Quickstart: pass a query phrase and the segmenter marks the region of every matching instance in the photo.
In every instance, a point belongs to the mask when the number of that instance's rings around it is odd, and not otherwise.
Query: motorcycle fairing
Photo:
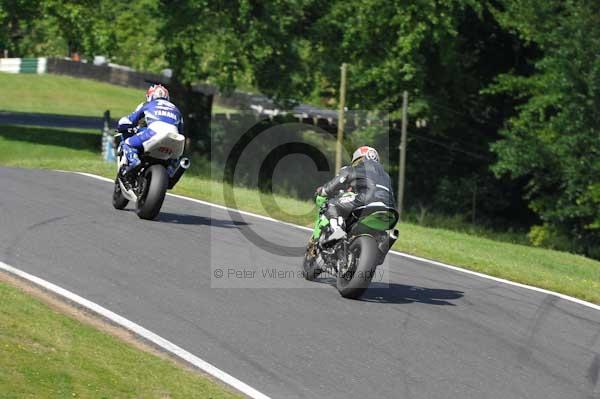
[[[179,158],[183,154],[185,143],[185,137],[179,133],[176,126],[160,121],[152,122],[148,128],[156,133],[149,139],[143,143],[144,150],[144,154],[153,158],[162,160],[175,159]]]

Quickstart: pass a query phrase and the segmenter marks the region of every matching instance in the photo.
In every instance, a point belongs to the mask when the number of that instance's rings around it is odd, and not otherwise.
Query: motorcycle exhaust
[[[396,228],[388,234],[387,238],[382,241],[378,246],[379,249],[381,253],[381,256],[379,264],[383,263],[383,261],[385,257],[398,238],[399,232]]]
[[[175,170],[173,174],[169,179],[169,182],[168,189],[172,189],[178,182],[186,170],[190,168],[191,162],[189,159],[184,157],[185,158],[181,158],[179,165]]]

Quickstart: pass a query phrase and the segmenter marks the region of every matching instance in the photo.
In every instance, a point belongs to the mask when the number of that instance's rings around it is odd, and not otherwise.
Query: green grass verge
[[[3,94],[0,98],[0,111],[27,112],[100,117],[108,108],[111,112],[111,117],[116,118],[131,113],[139,103],[143,101],[144,95],[143,90],[118,86],[91,80],[55,75],[8,74],[0,72],[0,85],[3,89]],[[237,112],[231,109],[215,105],[212,113]]]
[[[7,284],[0,283],[0,398],[156,398],[228,398],[241,397],[209,379],[177,366],[170,361],[132,347],[118,339],[93,327],[59,313],[38,300]]]
[[[460,266],[499,277],[556,291],[600,304],[600,262],[568,253],[497,241],[480,236],[421,226],[403,222],[399,227],[401,234],[394,248],[404,252]],[[48,168],[89,172],[112,178],[115,172],[114,166],[101,161],[98,151],[99,136],[83,131],[63,131],[42,128],[0,127],[0,145],[3,150],[0,154],[0,165],[34,168]],[[307,226],[312,223],[314,208],[312,203],[283,196],[275,196],[276,207],[271,204],[262,204],[257,190],[235,187],[236,206],[240,209]],[[231,205],[224,200],[222,183],[191,174],[184,177],[174,192],[180,194],[221,204]]]

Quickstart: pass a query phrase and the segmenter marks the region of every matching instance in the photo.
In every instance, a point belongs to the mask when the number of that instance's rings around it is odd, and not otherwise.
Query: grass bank
[[[217,383],[192,371],[179,367],[171,361],[133,347],[110,335],[53,309],[40,301],[12,286],[0,281],[0,397],[5,398],[155,398],[209,398],[220,399],[241,397]]]
[[[0,99],[0,111],[26,112],[84,116],[102,116],[105,110],[110,109],[113,119],[131,113],[138,104],[143,101],[144,91],[140,89],[133,89],[90,80],[74,78],[66,76],[52,75],[9,74],[0,72],[0,86],[4,90]],[[235,112],[237,111],[215,105],[212,113]]]
[[[495,276],[556,291],[600,304],[600,262],[568,253],[497,241],[479,236],[442,229],[426,227],[403,222],[399,227],[401,234],[394,248],[400,251],[456,265]],[[95,132],[71,130],[67,131],[43,128],[0,126],[0,165],[19,167],[59,169],[90,172],[110,178],[114,178],[114,166],[102,162],[98,151],[99,135]],[[312,223],[314,209],[312,203],[283,196],[274,196],[275,206],[261,203],[257,190],[235,187],[236,206],[244,210],[307,226]],[[174,192],[180,194],[221,204],[230,205],[224,200],[222,183],[202,176],[186,175],[179,184]],[[110,189],[107,193],[107,202],[110,196]]]

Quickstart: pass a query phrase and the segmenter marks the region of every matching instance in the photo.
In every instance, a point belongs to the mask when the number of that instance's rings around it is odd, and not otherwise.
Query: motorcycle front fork
[[[348,266],[348,261],[349,247],[348,242],[345,238],[342,243],[341,253],[338,256],[338,261],[336,266],[337,270],[337,273],[346,273]]]

